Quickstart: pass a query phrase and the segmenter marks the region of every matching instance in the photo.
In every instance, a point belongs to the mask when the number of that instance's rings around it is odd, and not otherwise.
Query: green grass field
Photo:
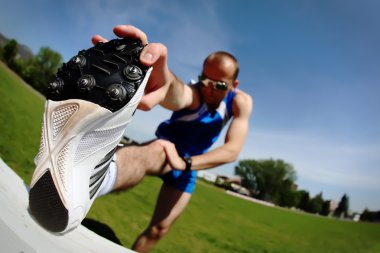
[[[348,222],[294,212],[279,208],[272,208],[253,203],[227,195],[221,190],[205,183],[199,182],[189,206],[183,215],[174,226],[168,236],[159,243],[153,252],[266,252],[333,253],[380,253],[380,225],[376,224]],[[42,97],[38,96],[0,62],[0,157],[22,177],[29,184],[34,168],[33,159],[38,150],[44,101]],[[160,180],[155,178],[147,178],[139,186],[128,192],[108,195],[95,201],[88,217],[109,226],[114,232],[124,246],[130,247],[136,237],[145,227],[148,223],[153,209],[160,185]]]

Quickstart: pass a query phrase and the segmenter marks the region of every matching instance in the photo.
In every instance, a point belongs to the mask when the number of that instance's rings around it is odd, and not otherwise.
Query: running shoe
[[[48,85],[42,129],[40,148],[35,160],[36,168],[30,185],[29,202],[29,210],[39,224],[49,231],[63,234],[76,228],[85,217],[98,193],[100,187],[107,172],[109,164],[127,125],[131,120],[144,92],[152,67],[142,65],[139,60],[140,54],[144,47],[140,40],[124,38],[112,40],[106,43],[98,43],[90,49],[81,51],[58,70],[55,80]]]

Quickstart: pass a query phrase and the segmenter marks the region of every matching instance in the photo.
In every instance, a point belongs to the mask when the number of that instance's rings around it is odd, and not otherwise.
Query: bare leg
[[[154,141],[140,146],[135,145],[127,146],[119,149],[116,153],[117,159],[116,163],[117,165],[117,175],[115,184],[113,190],[119,191],[124,190],[131,188],[139,183],[143,179],[145,175],[159,175],[163,174],[170,169],[166,166],[166,157],[165,152],[161,144]]]
[[[174,222],[182,213],[189,202],[191,194],[177,190],[169,186],[163,185],[160,192],[152,219],[147,229],[138,237],[136,241],[132,247],[132,249],[138,252],[143,253],[148,252],[163,236],[167,234],[171,226]]]

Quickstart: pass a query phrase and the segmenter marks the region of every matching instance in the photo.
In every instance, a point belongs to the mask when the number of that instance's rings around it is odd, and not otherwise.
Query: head
[[[204,100],[208,107],[212,109],[216,109],[227,94],[229,90],[235,89],[238,85],[238,81],[237,78],[239,70],[239,65],[235,57],[227,52],[220,51],[211,54],[206,58],[203,64],[203,69],[199,79],[201,83],[201,93]]]

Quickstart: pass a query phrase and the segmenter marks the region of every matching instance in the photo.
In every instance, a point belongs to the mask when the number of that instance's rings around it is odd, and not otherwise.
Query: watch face
[[[186,166],[185,171],[187,171],[191,170],[192,162],[192,160],[190,156],[186,156],[184,157],[183,158],[184,162],[185,160]]]

